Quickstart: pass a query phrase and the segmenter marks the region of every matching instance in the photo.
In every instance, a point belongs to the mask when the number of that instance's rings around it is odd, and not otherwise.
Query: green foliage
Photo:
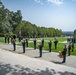
[[[36,37],[34,36],[39,37],[47,37],[60,36],[62,35],[62,31],[60,30],[58,30],[58,33],[55,28],[51,28],[39,27],[38,25],[38,27],[35,25],[34,25],[27,21],[22,28],[23,32],[22,30],[23,34],[23,36],[32,37]],[[57,34],[56,35],[56,33],[57,33]]]
[[[11,11],[4,7],[5,6],[1,3],[3,2],[0,2],[0,32],[1,34],[5,34],[8,33],[9,35],[10,32],[15,34],[18,35],[20,30],[22,30],[22,34],[20,35],[27,37],[47,37],[60,36],[62,35],[62,31],[54,28],[48,28],[42,27],[38,27],[34,24],[31,23],[27,21],[23,21],[22,19],[22,15],[20,10],[18,10],[15,12]]]
[[[4,43],[4,37],[1,37],[0,40],[0,42]]]
[[[75,28],[73,36],[76,38],[76,30]]]

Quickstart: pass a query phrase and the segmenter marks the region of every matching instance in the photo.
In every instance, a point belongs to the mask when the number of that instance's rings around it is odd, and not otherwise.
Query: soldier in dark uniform
[[[67,43],[69,43],[70,39],[68,37],[67,39]]]
[[[52,44],[51,39],[49,43],[48,41],[49,47],[49,52],[51,52],[51,48]]]
[[[21,36],[18,36],[18,39],[20,43],[21,41]]]
[[[22,41],[23,53],[25,53],[25,43],[26,43],[24,38]]]
[[[74,44],[73,42],[71,46],[73,47],[71,47],[72,49],[72,53],[74,50]]]
[[[69,44],[68,47],[68,56],[70,56],[71,44]]]
[[[14,52],[16,49],[16,39],[13,38],[12,43],[14,48]]]
[[[73,40],[74,38],[74,44],[76,40],[74,37]]]
[[[44,48],[44,39],[42,39],[42,45]]]
[[[42,57],[42,47],[43,47],[41,43],[39,46],[39,50],[40,56],[38,57]]]
[[[67,62],[66,61],[66,54],[67,48],[65,44],[62,52],[63,58],[62,64],[63,63]]]
[[[57,45],[58,41],[55,37],[54,46],[55,44],[55,49],[57,49]]]
[[[34,49],[36,49],[36,37],[34,40]]]
[[[26,47],[28,47],[28,39],[26,37]]]
[[[5,34],[5,43],[7,43],[7,36]]]
[[[16,37],[17,36],[13,35],[13,39],[16,39]]]
[[[16,49],[16,36],[14,34],[12,38],[12,43],[14,48],[14,52]]]
[[[74,36],[72,39],[72,43],[76,43],[76,40]]]

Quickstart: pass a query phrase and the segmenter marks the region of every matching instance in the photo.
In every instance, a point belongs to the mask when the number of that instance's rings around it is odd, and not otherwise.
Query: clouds
[[[33,0],[36,1],[37,3],[44,4],[42,1],[43,0]]]
[[[36,2],[42,4],[48,3],[52,3],[56,5],[60,5],[65,4],[62,2],[66,0],[33,0]],[[76,0],[70,0],[72,1],[76,1]]]
[[[56,5],[63,5],[64,3],[62,2],[67,0],[33,0],[34,1],[37,3],[41,4],[52,3]],[[72,1],[76,1],[76,0],[69,0]],[[32,1],[32,0],[28,0],[31,1]]]
[[[51,27],[55,28],[62,29],[62,31],[73,31],[75,28],[76,30],[75,26],[76,28],[75,24],[76,26],[76,9],[75,11],[76,7],[76,0],[26,0],[31,2],[30,3],[30,7],[33,9],[28,8],[29,6],[26,8],[27,10],[28,11],[23,14],[27,13],[26,14],[24,19],[27,19],[25,20],[32,22],[30,23],[37,24],[35,25],[42,27],[40,26],[45,27],[49,27],[47,28]],[[39,5],[42,3],[43,3],[43,5]],[[32,4],[33,8],[31,6]],[[29,2],[26,2],[28,3],[29,3]]]
[[[64,3],[60,0],[48,0],[48,2],[55,3],[53,4],[60,5]]]
[[[51,3],[58,5],[60,5],[64,3],[60,0],[33,0],[38,3],[43,4],[46,2]]]

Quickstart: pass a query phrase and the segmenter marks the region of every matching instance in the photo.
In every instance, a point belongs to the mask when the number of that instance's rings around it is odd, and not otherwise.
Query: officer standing
[[[28,39],[26,37],[26,47],[28,47]]]
[[[36,37],[34,40],[34,49],[36,49]]]
[[[57,45],[58,41],[55,37],[54,46],[55,44],[55,49],[57,49]]]
[[[26,43],[24,38],[22,41],[23,53],[25,53],[25,43]]]
[[[52,44],[51,39],[49,43],[48,41],[49,47],[49,52],[51,52],[51,48]]]
[[[70,56],[71,44],[69,44],[68,47],[68,56]]]
[[[66,54],[67,48],[65,44],[62,52],[63,58],[62,64],[63,63],[67,62],[66,61]]]
[[[44,39],[42,39],[42,45],[44,48]]]
[[[38,57],[42,57],[42,47],[43,47],[41,43],[39,46],[39,50],[40,56]]]
[[[74,43],[72,43],[72,53],[74,50]]]
[[[17,36],[13,35],[12,42],[14,48],[14,52],[16,49],[16,37]]]
[[[14,48],[14,52],[16,49],[16,39],[13,38],[12,43]]]

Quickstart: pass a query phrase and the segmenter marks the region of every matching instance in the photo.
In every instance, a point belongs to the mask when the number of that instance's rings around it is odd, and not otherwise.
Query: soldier
[[[13,35],[12,42],[14,48],[14,52],[16,49],[16,37],[17,36]]]
[[[19,42],[21,42],[21,37],[19,35],[18,38]]]
[[[66,61],[66,54],[67,48],[65,44],[62,52],[63,58],[62,64],[63,63],[67,62]]]
[[[55,49],[57,49],[57,44],[58,42],[56,38],[55,37],[54,46],[55,44]]]
[[[74,44],[76,40],[74,36],[73,41]]]
[[[51,52],[51,48],[52,44],[51,39],[49,43],[48,41],[49,47],[49,52]]]
[[[68,56],[70,56],[71,44],[69,44],[68,47]]]
[[[44,39],[42,39],[42,45],[44,48]]]
[[[42,57],[42,47],[43,47],[41,43],[39,46],[39,50],[40,56],[38,57]]]
[[[12,43],[13,43],[14,51],[16,50],[16,39],[13,38]]]
[[[25,39],[22,40],[22,41],[23,53],[25,53]]]
[[[72,53],[74,50],[74,43],[72,43]]]
[[[34,49],[36,49],[36,37],[34,40]]]
[[[16,37],[17,36],[13,35],[13,39],[16,39]]]
[[[28,47],[28,39],[26,37],[26,47]]]

